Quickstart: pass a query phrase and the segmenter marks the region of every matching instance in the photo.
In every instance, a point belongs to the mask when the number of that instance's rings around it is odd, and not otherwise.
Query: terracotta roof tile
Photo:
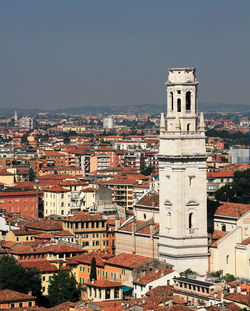
[[[220,204],[217,208],[215,212],[215,215],[218,216],[223,216],[228,217],[239,218],[248,211],[250,210],[250,204],[245,204],[226,202],[219,202]]]
[[[105,260],[110,258],[110,254],[107,254],[99,252],[91,252],[89,253],[88,253],[77,255],[67,260],[68,264],[73,264],[77,263],[88,264],[90,265],[93,257],[95,257],[97,266],[104,267],[105,261]]]
[[[59,193],[64,192],[68,192],[70,191],[60,186],[56,186],[54,187],[50,187],[43,190],[46,192],[57,192]]]
[[[228,303],[224,302],[224,306],[226,307],[228,311],[238,311],[242,310],[241,307],[240,307],[234,303],[232,302],[233,303]]]
[[[245,240],[240,244],[245,245],[249,245],[250,243],[250,236],[249,238]]]
[[[0,301],[1,303],[5,302],[24,301],[32,300],[36,299],[36,297],[15,291],[7,289],[3,289],[1,290],[0,291]]]
[[[249,295],[245,295],[234,293],[230,294],[228,294],[224,296],[225,299],[240,303],[245,305],[248,306],[250,305],[250,297]]]
[[[120,254],[115,256],[106,261],[106,264],[118,266],[120,266],[132,269],[137,266],[144,263],[148,262],[152,260],[152,258],[138,255],[126,253],[122,253]]]
[[[134,284],[145,285],[146,285],[151,282],[158,279],[175,271],[175,270],[164,268],[161,269],[160,268],[158,272],[153,272],[148,274],[144,276],[139,279],[133,281]]]
[[[85,284],[88,286],[99,287],[103,288],[110,287],[121,287],[125,286],[120,283],[116,282],[115,282],[108,280],[100,279],[102,280],[97,280],[92,283],[93,282],[86,282]]]
[[[235,171],[234,171],[224,170],[226,171],[212,172],[207,172],[207,178],[232,178],[234,175]]]
[[[77,213],[74,216],[64,219],[64,221],[72,222],[76,222],[91,221],[96,221],[101,220],[105,221],[101,216],[89,214],[88,212],[83,212],[81,211]]]
[[[159,207],[159,193],[156,193],[152,194],[148,196],[143,198],[136,203],[136,205],[140,205],[152,207]]]

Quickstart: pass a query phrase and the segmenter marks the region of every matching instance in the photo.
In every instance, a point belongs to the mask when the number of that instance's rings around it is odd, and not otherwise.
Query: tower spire
[[[165,132],[165,122],[164,113],[161,113],[160,124],[160,132],[161,134]]]
[[[205,126],[204,115],[202,111],[200,114],[200,119],[199,130],[201,131],[205,131]]]

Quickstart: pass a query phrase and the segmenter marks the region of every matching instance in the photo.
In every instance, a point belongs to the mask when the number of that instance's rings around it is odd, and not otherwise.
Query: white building
[[[183,271],[189,268],[200,273],[206,273],[208,270],[208,245],[207,222],[206,165],[205,132],[205,127],[203,114],[200,115],[200,120],[198,123],[197,90],[198,81],[195,76],[195,68],[169,68],[169,78],[166,84],[168,101],[167,106],[167,130],[165,127],[165,122],[163,113],[161,119],[160,134],[159,167],[160,189],[160,222],[159,245],[159,259],[164,260],[173,265],[178,272]]]
[[[174,283],[173,279],[176,277],[179,277],[179,273],[171,269],[163,268],[162,268],[157,271],[148,274],[143,276],[140,278],[133,281],[134,287],[134,297],[136,298],[140,298],[145,295],[148,291],[158,286],[173,285]]]
[[[112,129],[113,127],[113,118],[111,117],[105,117],[107,118],[103,118],[103,128]]]

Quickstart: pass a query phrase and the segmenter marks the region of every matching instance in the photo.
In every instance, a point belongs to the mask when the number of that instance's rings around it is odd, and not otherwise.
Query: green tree
[[[149,166],[145,167],[142,171],[141,169],[141,174],[147,176],[151,175],[154,171],[154,168],[152,166]]]
[[[239,203],[250,203],[250,169],[246,169],[248,170],[234,172],[234,175],[233,182],[229,184],[222,187],[215,192],[215,197],[217,201],[227,201]]]
[[[29,172],[29,181],[30,181],[34,182],[36,177],[36,175],[33,169],[31,168],[33,167],[30,167]]]
[[[30,291],[32,291],[32,294],[37,297],[41,297],[41,281],[39,271],[32,269],[26,269],[21,266],[17,262],[14,257],[4,255],[0,257],[0,289],[9,289],[25,293],[27,294]]]
[[[236,280],[236,277],[235,279],[234,275],[228,273],[221,278],[221,279],[226,281],[227,282],[231,282]]]
[[[196,275],[197,273],[193,271],[189,268],[179,274],[182,276],[188,277],[188,275]]]
[[[65,145],[66,144],[69,144],[70,143],[70,139],[69,136],[66,136],[63,141]]]
[[[81,292],[80,287],[77,286],[77,283],[73,275],[71,275],[66,271],[59,271],[58,273],[54,275],[52,280],[51,281],[48,291],[48,299],[51,307],[52,307],[67,301],[75,302],[79,300]]]
[[[96,261],[95,257],[92,257],[91,264],[90,279],[90,281],[95,280],[97,279],[96,266]]]

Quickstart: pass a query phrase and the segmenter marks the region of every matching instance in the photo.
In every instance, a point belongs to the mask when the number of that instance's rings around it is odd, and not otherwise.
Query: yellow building
[[[6,241],[17,242],[25,242],[32,241],[34,240],[34,236],[40,234],[38,233],[42,233],[41,232],[34,230],[19,229],[19,230],[8,231],[6,235]]]
[[[99,250],[104,251],[106,248],[107,237],[106,230],[106,220],[102,219],[102,217],[98,215],[92,215],[86,212],[80,211],[72,217],[69,217],[63,220],[64,229],[70,231],[75,234],[75,239],[77,244],[82,246],[84,250],[90,251],[97,251]]]

